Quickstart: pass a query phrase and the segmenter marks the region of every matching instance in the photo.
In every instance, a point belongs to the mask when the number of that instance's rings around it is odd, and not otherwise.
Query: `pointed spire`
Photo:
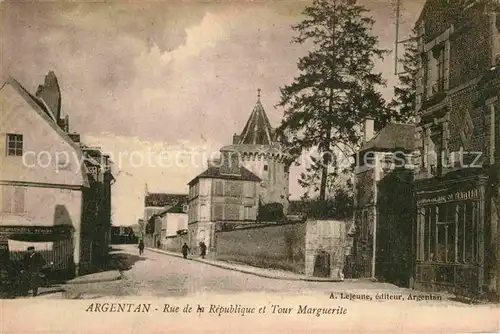
[[[248,120],[240,136],[240,140],[239,144],[269,145],[273,142],[272,133],[272,129],[268,118],[262,105],[260,100],[261,94],[261,88],[257,89],[258,95],[258,99]]]

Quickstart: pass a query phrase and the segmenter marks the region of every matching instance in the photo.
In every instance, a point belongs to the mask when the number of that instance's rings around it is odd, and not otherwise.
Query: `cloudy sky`
[[[0,77],[3,81],[9,73],[33,93],[49,71],[53,70],[57,75],[62,92],[63,114],[70,115],[70,130],[83,134],[86,144],[101,147],[117,161],[117,182],[113,188],[114,224],[133,224],[142,214],[145,183],[150,191],[187,193],[186,183],[202,170],[202,160],[223,145],[230,143],[233,133],[241,132],[256,100],[256,88],[262,88],[262,102],[273,125],[278,125],[283,111],[273,107],[279,101],[279,87],[290,82],[297,75],[296,62],[308,49],[288,43],[294,34],[289,26],[300,21],[300,13],[309,2],[304,0],[248,1],[185,1],[44,2],[36,3],[2,2]],[[394,42],[394,0],[361,0],[377,21],[373,33],[379,36],[381,47],[392,50]],[[406,38],[423,5],[424,0],[402,0],[401,38]],[[382,91],[387,100],[392,97],[392,87],[395,83],[393,54],[377,65],[388,81],[388,87]],[[301,188],[292,181],[291,190],[293,198],[301,194]]]

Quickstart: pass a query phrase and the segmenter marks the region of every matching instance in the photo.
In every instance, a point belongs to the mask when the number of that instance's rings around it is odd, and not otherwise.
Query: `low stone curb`
[[[123,277],[119,271],[116,271],[112,277],[97,278],[93,278],[83,279],[84,276],[79,277],[69,281],[65,282],[65,285],[78,284],[96,283],[114,281],[119,280]]]
[[[255,272],[250,270],[246,270],[241,268],[237,268],[228,264],[216,263],[197,258],[187,258],[190,260],[214,266],[219,268],[231,270],[248,274],[254,275],[260,277],[272,279],[291,281],[299,281],[322,282],[343,282],[339,279],[328,278],[308,277],[283,277],[285,276],[267,274]],[[147,250],[161,254],[182,258],[184,257],[180,254],[152,248],[144,248]]]

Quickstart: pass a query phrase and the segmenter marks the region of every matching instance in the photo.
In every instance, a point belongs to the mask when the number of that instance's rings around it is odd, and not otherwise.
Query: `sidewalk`
[[[104,282],[113,281],[121,279],[121,275],[120,271],[116,270],[111,270],[95,273],[79,276],[64,283],[67,285],[70,284],[83,284],[100,282]]]
[[[260,268],[242,264],[231,263],[223,261],[204,259],[198,257],[188,256],[188,260],[196,261],[221,268],[240,272],[266,278],[283,280],[294,281],[328,282],[340,282],[343,280],[331,278],[311,277],[296,273],[273,269]],[[145,249],[154,252],[176,257],[183,258],[182,254],[153,248],[146,247]]]

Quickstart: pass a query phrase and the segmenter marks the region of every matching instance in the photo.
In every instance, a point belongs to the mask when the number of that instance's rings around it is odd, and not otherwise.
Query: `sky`
[[[113,186],[113,223],[117,225],[132,225],[143,215],[143,199],[146,186],[152,192],[187,193],[187,183],[203,170],[205,160],[214,155],[220,147],[231,143],[233,134],[241,132],[257,99],[257,88],[262,89],[261,100],[273,127],[279,124],[283,111],[275,107],[280,98],[279,87],[290,83],[298,74],[296,64],[299,57],[307,53],[307,47],[289,43],[295,33],[290,26],[302,20],[301,11],[311,0],[242,1],[171,1],[52,2],[28,3],[8,1],[1,3],[1,59],[0,78],[3,82],[10,74],[33,93],[49,71],[55,71],[62,93],[62,115],[69,115],[70,130],[81,134],[86,145],[100,147],[114,159],[116,182]],[[393,50],[395,38],[395,0],[359,0],[376,20],[373,33],[378,36],[381,48]],[[423,6],[424,0],[401,0],[400,40],[407,37]],[[396,79],[394,75],[394,53],[377,63],[376,69],[384,74],[388,86],[381,90],[385,98],[390,100]],[[303,192],[294,179],[301,168],[291,168],[291,198],[298,198]]]

